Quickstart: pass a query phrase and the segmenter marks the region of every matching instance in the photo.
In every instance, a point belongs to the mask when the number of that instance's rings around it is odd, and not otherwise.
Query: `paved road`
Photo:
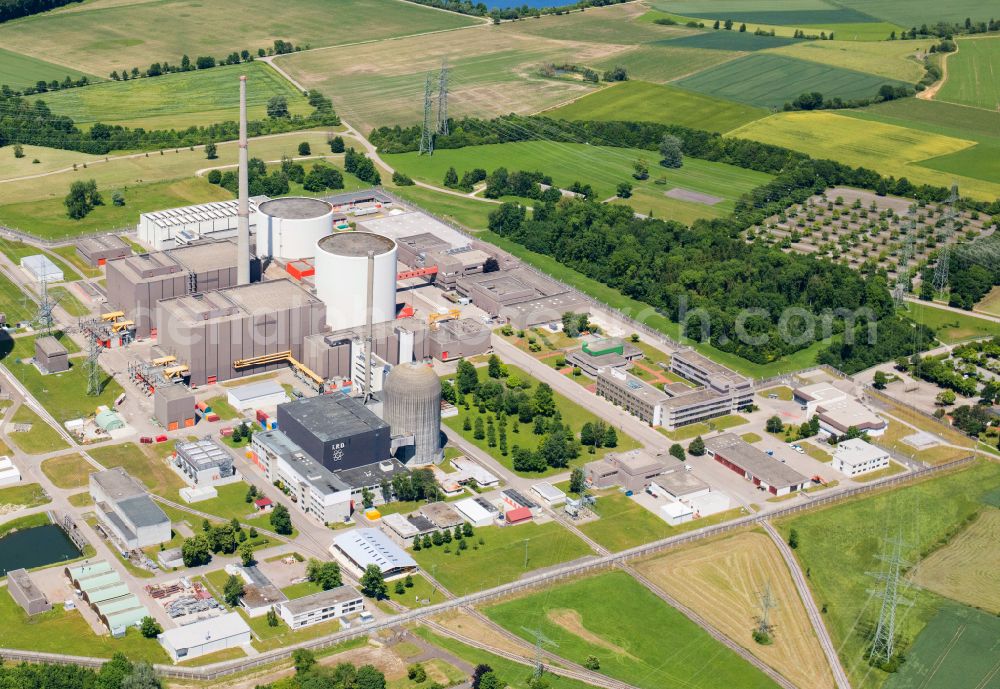
[[[813,598],[805,577],[790,547],[771,524],[765,521],[762,525],[771,537],[789,568],[800,597],[804,603],[811,623],[833,673],[838,689],[851,689],[850,682],[841,662],[835,646],[826,628],[820,613]]]

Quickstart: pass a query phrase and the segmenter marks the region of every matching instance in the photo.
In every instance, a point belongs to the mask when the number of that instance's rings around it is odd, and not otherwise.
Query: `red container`
[[[153,437],[143,436],[139,438],[139,442],[143,444],[149,444],[153,443]]]
[[[211,413],[206,416],[207,421],[211,422],[215,422],[220,420],[219,414]]]
[[[256,410],[256,419],[258,422],[262,422],[266,421],[269,417],[267,413],[266,413],[261,410]]]
[[[220,429],[220,435],[224,437],[228,437],[232,435],[233,433],[233,428],[231,427],[224,427]]]
[[[155,441],[158,443],[166,442],[168,439],[166,435],[162,434],[157,436],[156,435]]]

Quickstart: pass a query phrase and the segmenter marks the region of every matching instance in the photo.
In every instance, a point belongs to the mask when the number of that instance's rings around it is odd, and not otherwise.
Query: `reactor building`
[[[387,237],[367,232],[343,232],[322,237],[315,246],[315,277],[316,295],[327,305],[327,323],[335,330],[363,325],[367,322],[367,288],[371,285],[372,323],[378,323],[395,320],[396,316],[397,244]],[[374,257],[372,275],[369,268],[369,253]]]
[[[385,422],[389,424],[393,438],[406,438],[405,442],[397,441],[397,458],[407,463],[420,464],[440,463],[441,457],[441,382],[430,366],[411,362],[396,365],[387,376],[382,388],[382,415]]]
[[[257,205],[255,217],[256,237],[256,254],[260,258],[291,260],[313,257],[318,241],[334,232],[334,209],[328,201],[304,197],[286,197],[269,200]]]

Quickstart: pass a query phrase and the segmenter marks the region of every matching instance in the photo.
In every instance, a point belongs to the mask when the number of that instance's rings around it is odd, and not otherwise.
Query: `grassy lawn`
[[[176,665],[193,667],[208,665],[214,663],[243,658],[247,657],[245,651],[239,647],[234,647],[211,653],[188,660],[177,663]]]
[[[777,399],[784,401],[791,401],[793,398],[793,392],[791,388],[787,386],[778,386],[759,391],[757,394],[768,399],[771,395],[775,395]]]
[[[311,595],[323,591],[322,587],[317,583],[309,581],[305,581],[282,588],[281,591],[291,600]]]
[[[468,442],[481,449],[509,469],[513,470],[511,457],[501,455],[498,447],[489,447],[487,439],[478,440],[474,438],[474,430],[463,431],[464,419],[468,417],[474,426],[477,417],[483,417],[483,424],[493,413],[480,414],[478,408],[471,404],[472,400],[469,395],[470,409],[466,410],[459,405],[458,415],[444,420],[445,424],[464,438]],[[598,421],[597,417],[579,405],[557,392],[553,392],[556,407],[562,416],[563,425],[571,428],[577,438],[584,423]],[[508,444],[511,449],[516,445],[533,451],[537,450],[544,437],[533,434],[533,423],[522,423],[514,416],[508,416]],[[618,444],[615,448],[600,448],[594,456],[582,451],[579,457],[570,461],[570,466],[576,466],[601,457],[610,452],[620,452],[637,448],[640,444],[620,430],[617,430]],[[546,471],[538,473],[517,472],[521,475],[536,477],[542,477],[566,471],[567,467],[557,468],[549,467]],[[524,371],[512,365],[507,365],[509,373],[526,382],[530,382],[532,378]],[[486,367],[479,367],[477,371],[481,381],[489,378]],[[530,397],[534,391],[533,386],[525,390]],[[514,432],[515,426],[519,432]]]
[[[242,522],[246,522],[258,525],[264,528],[269,528],[267,519],[259,519],[264,514],[257,511],[253,504],[244,501],[249,485],[242,481],[216,487],[218,497],[196,503],[191,506],[199,511],[214,515],[226,520],[237,519]]]
[[[93,499],[87,491],[70,495],[67,499],[72,506],[79,507],[86,507],[94,504]]]
[[[599,496],[593,510],[600,516],[598,520],[578,525],[581,531],[608,549],[616,552],[638,545],[661,539],[671,535],[678,531],[661,518],[617,490]]]
[[[832,461],[833,457],[828,451],[810,442],[803,441],[799,443],[808,456],[822,462],[827,463]]]
[[[37,483],[26,483],[0,489],[0,505],[13,506],[20,506],[21,509],[34,507],[45,504],[51,501],[47,496],[43,488]]]
[[[396,594],[395,589],[395,583],[389,584],[388,599],[411,609],[424,606],[423,600],[427,600],[429,605],[445,601],[443,593],[431,584],[422,576],[418,574],[412,577],[413,586],[405,589],[403,594]]]
[[[748,443],[755,443],[761,441],[762,437],[756,433],[749,432],[739,435],[743,440]]]
[[[4,305],[7,322],[12,324],[30,320],[34,317],[37,311],[37,305],[33,298],[29,297],[21,288],[7,277],[4,273],[0,273],[0,299]]]
[[[909,302],[906,307],[909,317],[916,322],[926,325],[935,331],[935,337],[945,344],[949,344],[976,337],[994,337],[1000,335],[1000,323],[980,318],[972,314],[960,313],[935,307],[932,303],[920,302]]]
[[[697,436],[704,435],[716,430],[724,430],[732,428],[748,423],[748,419],[738,415],[724,415],[705,422],[699,422],[683,426],[673,431],[669,431],[659,426],[658,430],[672,440],[683,440],[692,439]]]
[[[102,269],[90,266],[84,259],[80,257],[75,244],[53,247],[51,252],[56,254],[69,263],[81,274],[90,278],[96,278],[103,275]]]
[[[8,438],[24,452],[28,454],[43,454],[68,447],[66,441],[50,426],[28,407],[22,405],[13,414],[11,421],[15,423],[27,423],[32,425],[31,430],[27,432],[9,433]]]
[[[537,630],[559,645],[554,652],[574,662],[583,663],[590,654],[599,658],[601,673],[645,689],[662,689],[666,677],[674,685],[692,689],[713,687],[768,688],[775,686],[771,680],[711,637],[706,632],[661,600],[626,573],[616,571],[580,579],[486,608],[484,612],[493,620],[530,643],[535,643],[529,629]],[[705,672],[707,658],[711,658],[711,672]]]
[[[127,442],[121,444],[96,447],[89,450],[89,454],[106,468],[122,467],[133,477],[145,484],[152,493],[173,500],[178,500],[178,490],[185,485],[178,475],[163,461],[148,454],[135,443]],[[197,503],[200,510],[204,503]]]
[[[239,418],[241,413],[228,403],[227,396],[219,395],[205,400],[206,404],[219,416],[222,421],[227,421]]]
[[[49,252],[29,244],[13,239],[0,238],[0,249],[15,265],[20,265],[20,260],[28,256],[41,254],[47,256],[63,273],[66,281],[72,281],[80,279],[80,277],[75,270],[69,267],[61,258],[54,256]]]
[[[516,526],[494,526],[477,528],[466,552],[459,551],[454,542],[449,547],[451,552],[444,552],[445,546],[437,546],[411,553],[422,568],[454,594],[460,595],[514,581],[527,572],[569,561],[592,553],[586,545],[556,522],[539,524],[533,522]],[[486,542],[481,546],[478,542],[480,537]],[[527,564],[524,558],[527,551]]]
[[[118,639],[105,635],[97,636],[78,611],[65,611],[62,605],[57,603],[51,611],[29,617],[13,600],[5,589],[0,594],[0,616],[5,622],[0,628],[0,647],[85,656],[108,657],[117,652],[125,653],[132,662],[143,660],[155,663],[169,662],[166,653],[155,639],[145,639],[134,629],[130,629],[124,638]]]
[[[810,568],[810,585],[818,604],[828,606],[825,620],[854,686],[863,689],[879,686],[886,678],[886,673],[870,668],[863,658],[866,642],[864,631],[877,621],[880,603],[868,593],[874,582],[865,572],[882,570],[877,557],[882,551],[885,536],[895,537],[898,528],[906,544],[902,554],[907,561],[915,563],[945,543],[964,522],[983,508],[982,496],[1000,486],[1000,467],[990,462],[979,462],[969,468],[887,492],[883,492],[778,522],[777,526],[786,538],[793,527],[800,535],[796,554],[802,566]],[[940,598],[918,589],[911,589],[905,594],[916,603],[897,619],[897,629],[905,645],[911,643],[936,611]]]
[[[54,300],[72,317],[80,317],[87,316],[90,312],[90,308],[86,306],[63,286],[53,286],[48,291],[50,296]]]
[[[995,287],[975,306],[976,310],[995,316],[1000,316],[1000,287]]]
[[[869,482],[871,481],[905,472],[906,468],[902,465],[890,460],[890,465],[886,468],[861,475],[852,479],[857,482]]]
[[[51,521],[48,515],[44,513],[35,513],[37,514],[28,515],[4,522],[0,524],[0,538],[14,531],[50,524]]]
[[[44,375],[32,364],[25,364],[7,357],[4,363],[10,371],[46,409],[59,423],[73,419],[86,417],[94,415],[99,404],[111,406],[118,395],[122,392],[122,388],[104,368],[100,368],[101,394],[93,397],[86,395],[88,373],[83,358],[70,359],[70,368],[63,372]]]
[[[948,57],[948,75],[936,97],[944,101],[995,111],[1000,103],[1000,76],[995,72],[994,67],[1000,59],[1000,40],[974,38],[959,40],[957,53]]]

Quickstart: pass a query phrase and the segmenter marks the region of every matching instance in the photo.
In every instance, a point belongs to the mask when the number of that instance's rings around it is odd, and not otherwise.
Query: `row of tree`
[[[151,665],[145,662],[133,663],[121,652],[115,654],[97,670],[76,665],[39,663],[0,664],[0,687],[16,689],[161,689],[162,685]]]
[[[44,12],[64,6],[81,0],[0,0],[0,23],[14,19]]]
[[[374,186],[381,185],[381,177],[373,162],[363,153],[358,152],[352,147],[345,151],[344,167],[345,171],[352,174],[356,177]]]
[[[820,92],[815,91],[802,93],[793,100],[784,104],[783,110],[789,111],[855,108],[865,107],[870,105],[908,97],[914,95],[914,89],[908,86],[902,85],[883,84],[873,96],[868,97],[845,100],[838,96],[827,98]]]
[[[155,77],[167,74],[209,69],[219,66],[232,65],[254,61],[257,57],[261,57],[291,53],[303,49],[286,40],[276,39],[270,48],[259,48],[254,51],[246,49],[231,52],[226,56],[217,59],[213,56],[196,56],[193,61],[186,53],[181,58],[179,64],[173,65],[166,61],[152,63],[148,68],[142,69],[138,67],[124,68],[112,71],[109,76],[113,81],[126,81],[133,79]]]

